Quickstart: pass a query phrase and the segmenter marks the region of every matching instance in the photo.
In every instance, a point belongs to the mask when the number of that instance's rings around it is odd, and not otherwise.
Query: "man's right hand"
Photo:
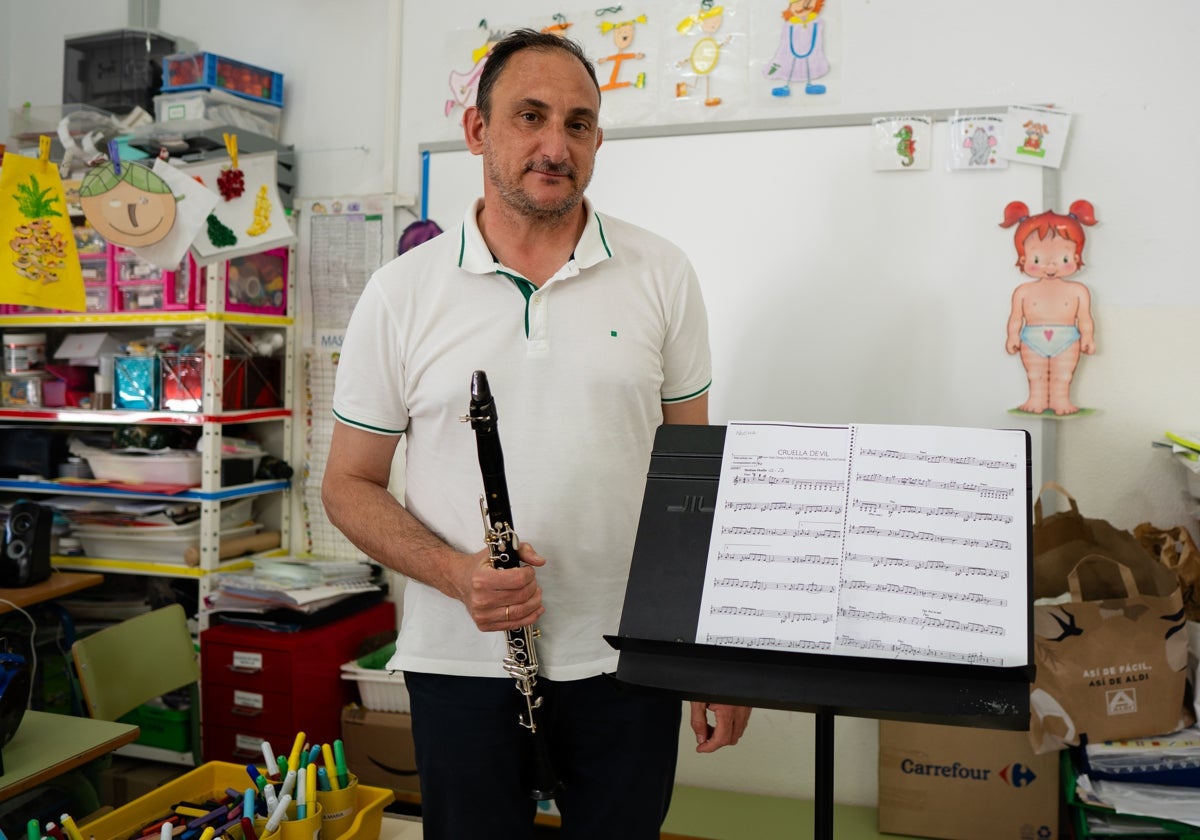
[[[458,587],[458,597],[464,604],[479,630],[485,632],[511,630],[534,623],[545,611],[542,602],[542,591],[536,580],[535,567],[543,566],[546,561],[527,543],[521,543],[518,550],[522,565],[515,568],[501,569],[491,567],[488,549],[464,557],[464,573]]]

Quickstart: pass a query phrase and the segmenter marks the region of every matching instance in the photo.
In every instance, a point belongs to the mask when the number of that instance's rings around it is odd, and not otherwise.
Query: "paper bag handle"
[[[1088,554],[1079,560],[1067,575],[1067,581],[1072,601],[1077,602],[1083,601],[1079,579],[1080,568],[1089,563],[1108,563],[1117,567],[1128,598],[1138,597],[1140,592],[1131,570],[1125,565],[1111,558],[1098,554]]]
[[[1041,498],[1043,493],[1048,489],[1052,489],[1057,491],[1063,495],[1068,501],[1070,505],[1072,513],[1078,515],[1079,511],[1077,503],[1073,496],[1063,487],[1060,484],[1050,481],[1043,484],[1039,492],[1034,505],[1034,521],[1035,525],[1040,525],[1043,521],[1043,511]]]

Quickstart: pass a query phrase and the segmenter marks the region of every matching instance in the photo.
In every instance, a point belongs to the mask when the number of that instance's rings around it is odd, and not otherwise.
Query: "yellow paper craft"
[[[0,171],[0,302],[21,305],[82,312],[86,310],[85,289],[72,226],[66,207],[65,194],[56,166],[49,161],[49,137],[42,137],[43,152],[38,159],[5,153]]]

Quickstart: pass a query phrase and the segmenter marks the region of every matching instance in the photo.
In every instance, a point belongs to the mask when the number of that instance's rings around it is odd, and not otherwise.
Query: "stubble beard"
[[[570,215],[579,205],[590,178],[581,183],[578,179],[578,171],[565,164],[529,161],[524,163],[517,178],[510,179],[506,178],[491,149],[485,145],[484,163],[487,177],[505,204],[529,220],[547,224],[559,222]],[[567,175],[573,187],[569,194],[556,201],[549,203],[537,201],[521,184],[521,180],[528,172],[544,172],[558,176]]]

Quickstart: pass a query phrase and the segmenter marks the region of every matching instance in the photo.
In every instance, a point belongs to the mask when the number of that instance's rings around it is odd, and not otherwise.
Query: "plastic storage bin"
[[[100,838],[121,838],[139,835],[141,829],[169,815],[176,803],[218,801],[226,797],[226,789],[244,790],[247,783],[246,765],[213,761],[204,764],[151,792],[88,823],[81,829],[85,836]],[[395,799],[391,790],[360,784],[357,788],[355,816],[348,829],[337,835],[322,840],[376,840],[380,835],[384,808]]]
[[[71,449],[72,454],[85,458],[95,477],[101,480],[135,483],[159,483],[189,486],[200,486],[202,454],[194,450],[163,450],[148,454],[101,449],[73,443]]]
[[[237,96],[218,89],[165,93],[155,97],[155,116],[158,123],[193,123],[207,126],[228,126],[268,137],[272,139],[278,139],[282,115],[282,107]]]
[[[283,106],[283,74],[274,71],[208,52],[180,53],[168,56],[163,60],[162,92],[201,89],[220,89],[253,100],[279,106]]]
[[[172,709],[160,703],[146,703],[120,718],[121,722],[131,723],[138,726],[141,730],[136,743],[178,752],[188,752],[191,748],[191,708]]]
[[[225,285],[225,307],[227,311],[254,313],[270,315],[285,315],[287,311],[288,261],[289,250],[286,246],[231,259],[224,263]]]
[[[282,405],[282,359],[274,357],[227,356],[224,360],[224,373],[221,410],[277,407]],[[160,357],[161,376],[160,405],[163,410],[193,412],[201,411],[205,372],[205,357],[200,354],[165,354]]]
[[[363,708],[374,711],[405,713],[410,712],[410,703],[402,672],[388,672],[385,667],[395,651],[395,643],[391,644],[341,666],[341,679],[356,681]]]

